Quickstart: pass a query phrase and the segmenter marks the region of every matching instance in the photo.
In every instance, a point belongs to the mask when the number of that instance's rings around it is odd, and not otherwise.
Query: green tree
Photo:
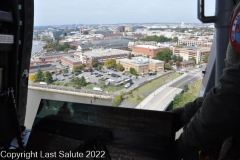
[[[69,73],[69,69],[67,68],[65,68],[63,72],[65,73],[63,74],[68,74]]]
[[[98,65],[97,68],[99,70],[101,70],[103,66],[102,65]]]
[[[48,71],[46,72],[45,73],[45,81],[47,84],[51,84],[53,82],[52,79],[52,74]]]
[[[120,95],[115,96],[112,101],[112,106],[119,106],[123,100],[123,94],[118,94]]]
[[[75,72],[80,72],[83,68],[84,70],[84,66],[82,65],[78,65],[80,66],[75,66],[73,70]]]
[[[172,40],[172,42],[178,42],[178,37],[174,37]]]
[[[180,103],[182,100],[182,95],[181,94],[177,94],[174,98],[173,103],[173,108],[176,108],[181,107],[180,104]]]
[[[38,82],[43,81],[44,77],[44,76],[43,72],[39,69],[37,73],[35,78],[35,82]]]
[[[102,88],[105,88],[106,87],[105,82],[106,81],[102,78],[101,77],[98,81],[98,86]]]
[[[172,57],[172,59],[175,63],[177,60],[178,58],[179,57],[174,54]]]
[[[207,63],[209,58],[209,54],[206,54],[203,61],[205,62],[203,63]]]
[[[167,42],[172,41],[172,38],[168,38],[164,36],[159,36],[153,35],[155,36],[148,36],[144,38],[140,39],[143,41],[150,41],[163,42]]]
[[[123,66],[123,64],[122,66],[119,62],[117,65],[117,70],[122,71],[126,70],[125,69]]]
[[[166,48],[165,49],[161,51],[156,54],[156,58],[155,59],[161,60],[167,62],[171,59],[172,53],[172,51],[170,49]]]
[[[172,68],[172,66],[170,64],[166,63],[164,65],[165,70],[166,69],[171,70]]]
[[[87,82],[86,84],[86,80],[84,76],[80,77],[82,78],[76,77],[72,79],[73,84],[80,88],[81,87],[86,86]]]
[[[104,66],[108,67],[115,68],[117,67],[116,60],[117,59],[111,59],[107,60],[104,64]]]
[[[194,57],[189,59],[189,60],[193,60],[194,61],[193,66],[197,65],[196,64],[196,58]]]
[[[183,57],[179,56],[177,56],[177,61],[182,62],[183,61]]]
[[[130,73],[134,75],[137,75],[137,71],[133,68],[131,66],[130,70]]]
[[[96,62],[92,62],[91,66],[94,68],[98,67],[98,63]]]
[[[184,92],[187,92],[189,89],[188,85],[184,85],[184,90],[183,88]]]

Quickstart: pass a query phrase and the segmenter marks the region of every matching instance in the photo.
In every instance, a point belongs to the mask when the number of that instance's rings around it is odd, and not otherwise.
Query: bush
[[[65,82],[64,86],[68,86],[67,82],[66,84]]]
[[[132,94],[132,90],[130,90],[126,93],[128,94]]]
[[[122,94],[118,94],[120,95],[115,96],[112,101],[112,106],[119,106],[123,100],[123,95]]]

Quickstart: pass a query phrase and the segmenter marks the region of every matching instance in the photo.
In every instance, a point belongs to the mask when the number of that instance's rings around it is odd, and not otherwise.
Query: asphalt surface
[[[149,102],[147,104],[143,105],[139,104],[140,107],[138,108],[149,110],[155,110],[162,111],[166,110],[166,108],[172,101],[176,95],[182,92],[184,85],[188,85],[194,82],[202,77],[202,73],[198,71],[193,71],[192,73],[188,73],[187,76],[186,76],[175,82],[171,84],[168,83],[160,88],[162,88],[162,91],[157,94],[153,93],[153,96],[146,97],[149,98]]]

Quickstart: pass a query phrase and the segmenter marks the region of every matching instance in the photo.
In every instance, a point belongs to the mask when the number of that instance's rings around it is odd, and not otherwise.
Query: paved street
[[[159,88],[154,92],[144,99],[136,108],[140,109],[153,110],[157,110],[162,111],[166,110],[166,108],[171,102],[174,99],[175,95],[181,93],[184,86],[184,85],[188,85],[201,78],[202,77],[202,73],[198,70],[196,70],[189,73],[186,73],[174,81],[170,82]]]

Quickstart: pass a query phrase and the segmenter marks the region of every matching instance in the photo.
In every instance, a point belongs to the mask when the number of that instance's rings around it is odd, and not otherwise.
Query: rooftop
[[[147,48],[152,49],[159,49],[160,47],[149,45],[136,45],[135,47]]]
[[[131,64],[138,66],[143,66],[148,65],[149,62],[156,63],[163,63],[163,61],[151,59],[142,57],[134,57],[131,59],[126,59],[128,58],[120,59],[120,61]]]
[[[80,61],[73,58],[69,56],[64,56],[61,58],[64,58],[72,62],[80,62]]]
[[[129,54],[131,52],[122,50],[114,49],[94,49],[96,50],[87,51],[83,53],[81,52],[76,52],[73,54],[83,55],[95,57],[99,57],[113,55],[125,54]]]
[[[189,50],[195,51],[199,51],[197,50],[202,51],[209,51],[212,49],[209,47],[200,47],[188,46],[190,47],[180,48],[175,48],[175,50],[182,50],[183,51],[188,50],[191,51]]]

